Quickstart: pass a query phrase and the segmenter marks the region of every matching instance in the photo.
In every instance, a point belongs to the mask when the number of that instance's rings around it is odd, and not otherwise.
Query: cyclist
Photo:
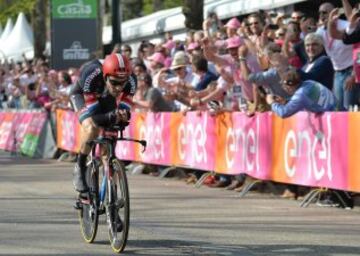
[[[74,108],[78,115],[81,126],[81,133],[80,138],[81,142],[80,151],[74,171],[73,182],[76,191],[83,193],[87,192],[88,188],[85,180],[86,166],[86,159],[91,150],[88,142],[94,139],[99,135],[100,127],[110,127],[117,124],[128,124],[130,117],[130,107],[132,104],[132,98],[136,90],[136,79],[132,72],[130,63],[126,56],[116,53],[112,53],[103,60],[94,60],[84,65],[81,70],[79,80],[73,88],[70,94],[70,100]],[[102,157],[107,153],[102,151]]]

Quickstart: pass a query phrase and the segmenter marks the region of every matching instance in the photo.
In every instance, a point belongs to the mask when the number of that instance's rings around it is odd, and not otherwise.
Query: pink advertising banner
[[[15,136],[13,128],[15,124],[15,113],[11,112],[0,112],[1,119],[0,128],[0,149],[11,151],[13,151],[16,147]]]
[[[170,138],[172,158],[177,165],[206,170],[214,170],[215,162],[216,141],[215,124],[216,119],[205,112],[188,112],[184,117],[182,113],[172,113],[174,120],[171,124],[172,136]]]
[[[270,112],[256,115],[250,118],[241,113],[226,113],[213,117],[204,112],[190,112],[185,115],[181,113],[134,113],[131,124],[126,130],[124,136],[147,140],[148,146],[145,153],[141,153],[141,147],[133,143],[125,142],[118,143],[116,151],[118,157],[122,159],[169,166],[181,166],[233,175],[245,173],[259,179],[316,187],[326,187],[360,192],[360,175],[357,148],[360,143],[360,138],[357,134],[360,120],[357,116],[346,113],[326,113],[322,115],[316,115],[304,112],[299,113],[287,119],[281,119]]]
[[[0,148],[12,152],[19,151],[22,144],[27,136],[35,137],[39,137],[42,130],[44,124],[47,119],[46,113],[40,112],[0,112]]]
[[[231,113],[220,115],[217,118],[216,139],[217,137],[218,145],[216,155],[216,163],[215,170],[220,173],[233,174],[246,173],[254,177],[261,179],[270,179],[271,154],[270,156],[272,142],[271,131],[271,116],[268,114],[259,114],[251,118],[241,113]]]
[[[337,188],[347,188],[348,152],[348,139],[347,135],[348,117],[347,113],[326,113],[320,116],[302,112],[288,119],[282,119],[275,116],[273,124],[274,138],[277,142],[272,149],[274,161],[272,171],[272,178],[277,181],[322,187]]]

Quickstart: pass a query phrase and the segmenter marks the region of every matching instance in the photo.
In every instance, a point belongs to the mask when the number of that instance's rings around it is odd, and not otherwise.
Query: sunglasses
[[[293,86],[295,84],[294,81],[288,80],[283,80],[281,83],[288,86]]]
[[[176,71],[174,72],[182,70],[184,67],[179,67],[172,70]]]
[[[328,14],[328,12],[326,11],[319,11],[319,14]]]
[[[109,83],[113,86],[116,87],[122,87],[124,86],[126,81],[125,79],[123,80],[116,80],[108,78]]]

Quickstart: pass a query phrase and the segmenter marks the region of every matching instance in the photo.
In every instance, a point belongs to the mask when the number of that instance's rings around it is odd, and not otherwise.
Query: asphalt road
[[[128,244],[123,255],[169,255],[294,255],[298,256],[319,255],[360,255],[360,209],[346,210],[332,208],[323,208],[312,205],[307,208],[300,208],[297,201],[285,200],[266,194],[251,193],[243,199],[238,198],[236,193],[204,187],[198,189],[173,178],[162,179],[144,175],[129,175],[131,202],[131,224]],[[82,241],[76,212],[72,207],[75,196],[71,183],[72,171],[72,164],[46,160],[34,160],[11,157],[3,152],[0,155],[0,255],[36,256],[41,255],[114,255],[108,243],[106,224],[103,216],[95,244],[87,244]]]

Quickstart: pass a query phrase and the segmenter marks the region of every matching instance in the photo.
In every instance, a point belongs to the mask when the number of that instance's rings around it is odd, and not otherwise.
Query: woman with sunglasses
[[[130,118],[130,107],[132,104],[132,98],[136,90],[136,78],[132,73],[130,61],[122,54],[112,53],[106,57],[104,61],[94,60],[86,64],[82,67],[79,79],[72,89],[70,95],[70,99],[75,111],[77,112],[81,126],[81,141],[80,152],[75,166],[73,183],[76,191],[83,193],[89,191],[85,181],[86,161],[88,155],[91,149],[88,142],[96,138],[100,131],[100,127],[110,127],[117,124],[123,124],[128,122]]]

